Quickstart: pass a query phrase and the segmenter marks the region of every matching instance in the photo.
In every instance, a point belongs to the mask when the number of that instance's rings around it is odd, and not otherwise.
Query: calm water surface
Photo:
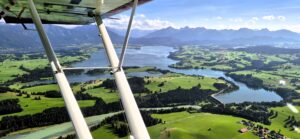
[[[265,90],[266,89],[261,89],[255,90],[248,87],[243,83],[237,82],[231,78],[226,76],[224,72],[207,69],[176,69],[170,68],[167,66],[176,63],[176,61],[168,58],[169,53],[177,50],[171,47],[161,46],[145,46],[140,49],[128,49],[125,60],[125,66],[153,66],[157,67],[161,69],[167,69],[174,72],[181,73],[188,75],[199,75],[218,78],[219,77],[223,77],[233,82],[240,87],[240,89],[230,93],[214,96],[219,100],[224,103],[230,103],[234,102],[239,103],[247,101],[254,102],[264,102],[279,101],[283,99],[274,92]],[[107,60],[106,55],[103,49],[91,54],[91,58],[87,60],[73,65],[75,67],[82,67],[107,66],[108,64]],[[110,75],[106,74],[94,76],[84,75],[77,76],[69,76],[68,79],[72,82],[78,82],[98,79],[103,78],[111,77]],[[152,74],[146,72],[142,73],[131,73],[127,76],[137,76],[141,77],[146,76],[159,76],[156,74]],[[118,48],[117,52],[119,53],[120,51]]]
[[[249,88],[244,84],[239,82],[234,81],[232,78],[225,76],[224,72],[207,69],[190,69],[186,70],[169,68],[168,65],[176,63],[176,61],[167,58],[170,52],[176,51],[177,50],[171,47],[159,46],[146,46],[139,49],[130,49],[127,51],[125,63],[126,66],[154,66],[162,69],[166,69],[170,70],[174,72],[181,73],[188,75],[199,75],[218,78],[219,77],[223,77],[233,82],[240,87],[240,89],[230,93],[214,96],[219,100],[224,103],[230,103],[234,102],[239,103],[247,101],[254,102],[264,102],[279,101],[283,99],[274,92],[261,89],[256,90]],[[73,128],[70,122],[65,123],[46,127],[37,131],[27,132],[22,134],[18,134],[5,137],[3,139],[30,139],[38,137],[39,138],[47,138],[73,132]],[[74,64],[73,67],[85,67],[106,66],[108,65],[106,56],[103,49],[102,49],[92,54],[90,59]],[[113,76],[106,74],[91,76],[83,74],[81,75],[76,75],[68,76],[68,80],[71,82],[80,82],[99,79],[100,78],[108,78]],[[99,122],[105,117],[110,116],[115,113],[102,115],[86,118],[89,125]],[[130,73],[126,75],[131,76],[137,76],[141,77],[146,76],[159,76],[162,74],[153,74],[146,72],[139,72],[137,73]],[[120,52],[120,50],[117,51]]]

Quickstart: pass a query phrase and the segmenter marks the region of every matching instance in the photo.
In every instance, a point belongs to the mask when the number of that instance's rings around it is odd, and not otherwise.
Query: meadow
[[[23,111],[16,113],[1,115],[0,114],[0,119],[2,119],[2,117],[6,116],[19,115],[17,116],[26,115],[31,115],[37,113],[41,113],[43,110],[54,107],[63,107],[65,106],[64,102],[62,98],[48,98],[41,95],[37,95],[33,96],[32,94],[30,98],[26,98],[25,95],[21,96],[16,96],[16,93],[12,92],[8,92],[6,93],[1,93],[0,96],[0,100],[9,99],[15,99],[15,98],[19,99],[19,103],[17,104],[20,104],[23,110]],[[80,106],[81,107],[85,107],[92,106],[95,104],[95,100],[81,100],[77,102]],[[38,100],[35,100],[34,97],[37,97],[39,96],[42,99]]]
[[[159,93],[163,93],[168,91],[177,89],[179,87],[185,89],[190,89],[193,87],[197,86],[201,89],[205,90],[209,90],[218,91],[218,89],[214,87],[214,83],[220,83],[230,85],[225,81],[220,79],[205,77],[191,76],[179,74],[172,73],[168,73],[159,77],[150,77],[144,78],[144,82],[149,83],[145,85],[145,88],[149,89],[152,93],[156,92]],[[116,91],[111,89],[107,89],[103,87],[95,87],[97,88],[88,89],[84,92],[96,97],[102,98],[107,103],[119,101],[119,96]],[[145,92],[140,95],[146,95],[147,93]],[[140,94],[135,94],[136,96]],[[99,86],[101,85],[100,83]]]
[[[48,61],[48,60],[44,58],[40,58],[34,59],[24,58],[23,60],[7,59],[2,62],[0,62],[0,83],[4,83],[5,82],[13,79],[19,76],[21,76],[25,74],[28,74],[28,71],[24,71],[21,67],[20,69],[21,66],[28,70],[41,69],[45,68],[45,67],[49,66]],[[78,62],[86,58],[85,56],[63,56],[65,57],[60,57],[59,60],[62,66],[67,65],[74,62]]]
[[[294,130],[292,131],[291,132],[290,128],[286,128],[284,127],[285,123],[288,118],[288,116],[294,116],[297,121],[299,121],[300,120],[300,116],[299,113],[295,113],[291,111],[288,107],[284,106],[286,107],[278,107],[270,108],[273,110],[278,112],[278,116],[270,121],[272,121],[272,124],[269,126],[267,126],[268,128],[273,130],[278,131],[280,130],[281,133],[292,139],[296,139],[300,138],[300,133]],[[297,109],[300,110],[300,106],[296,106]]]
[[[149,127],[148,128],[151,138],[156,139],[197,139],[201,138],[206,139],[217,139],[226,138],[237,139],[259,139],[250,132],[241,134],[238,131],[245,126],[239,123],[239,122],[244,119],[231,116],[219,115],[207,113],[198,113],[178,112],[175,113],[163,114],[153,114],[152,116],[156,118],[162,119],[165,123],[164,123]],[[113,134],[109,129],[109,125],[100,128],[92,132],[94,138],[99,138],[103,137],[113,139],[119,139],[119,137]],[[125,139],[129,137],[124,137],[121,139]]]
[[[253,61],[261,61],[261,64],[266,65],[276,62],[286,62],[290,60],[294,60],[292,58],[286,55],[273,55],[261,54],[251,53],[243,51],[239,51],[223,49],[207,49],[199,47],[187,46],[185,46],[178,51],[171,54],[170,56],[171,58],[179,60],[179,62],[175,64],[171,65],[171,67],[178,68],[204,68],[225,71],[229,71],[242,70],[248,67],[255,66],[254,64],[253,66]]]

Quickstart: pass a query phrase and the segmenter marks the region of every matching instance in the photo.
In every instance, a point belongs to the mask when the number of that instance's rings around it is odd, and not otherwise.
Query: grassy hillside
[[[207,90],[209,89],[214,91],[218,91],[219,90],[215,88],[213,84],[216,83],[222,83],[227,84],[226,81],[220,79],[205,77],[190,76],[179,74],[169,73],[158,77],[154,77],[144,78],[145,82],[149,83],[144,86],[152,92],[156,92],[161,93],[176,89],[180,87],[184,89],[191,89],[192,87],[199,86],[199,88]],[[119,100],[119,96],[115,90],[107,89],[103,87],[99,87],[91,89],[88,89],[88,86],[86,92],[84,93],[88,93],[93,96],[101,98],[106,102],[114,102]],[[142,93],[143,96],[146,93]],[[138,95],[140,94],[136,94],[134,95]]]
[[[24,74],[27,74],[27,72],[19,68],[22,66],[27,69],[30,70],[39,69],[37,68],[42,69],[49,65],[49,64],[48,60],[43,58],[33,59],[28,59],[24,58],[23,60],[19,60],[9,59],[5,60],[2,62],[0,62],[0,83],[6,82],[6,81],[14,79],[16,76],[20,76]],[[59,58],[60,62],[62,65],[67,64],[74,62],[81,61],[81,60],[87,58],[84,56],[67,56]]]
[[[271,109],[278,112],[278,116],[270,121],[272,121],[271,127],[270,125],[269,128],[274,130],[277,131],[281,130],[281,133],[292,139],[296,139],[300,138],[300,133],[295,132],[297,131],[292,131],[288,128],[284,128],[285,120],[288,119],[288,116],[294,116],[297,121],[299,121],[300,119],[300,114],[298,113],[294,113],[287,107],[276,107]],[[300,106],[295,107],[299,110],[300,110]]]
[[[299,86],[300,88],[300,83],[298,79],[300,78],[300,66],[290,64],[286,64],[279,67],[275,70],[269,71],[262,71],[248,70],[242,71],[230,72],[230,74],[237,75],[252,75],[252,77],[262,80],[265,87],[272,88],[287,88],[295,90],[300,93]],[[285,85],[279,83],[283,80],[284,82],[285,80]]]
[[[214,78],[204,77],[188,76],[179,74],[166,74],[166,75],[159,77],[154,77],[146,79],[145,80],[146,82],[150,82],[150,84],[146,85],[146,89],[147,88],[152,91],[157,91],[162,90],[159,92],[165,92],[170,90],[174,90],[179,87],[183,88],[184,89],[190,89],[195,86],[200,85],[200,88],[203,89],[208,89],[216,91],[217,89],[212,85],[215,83],[225,83],[225,81],[223,80],[218,79]],[[160,84],[164,83],[163,87],[159,87],[159,83]]]
[[[162,114],[152,114],[153,117],[162,119],[166,124],[161,124],[149,127],[148,130],[150,134],[152,139],[201,139],[233,139],[254,139],[259,138],[250,133],[250,132],[242,134],[237,131],[245,126],[241,125],[243,124],[237,123],[243,119],[230,116],[219,115],[206,113],[200,113],[190,114],[187,112],[176,112],[178,113]],[[111,139],[117,139],[119,138],[109,130],[109,126],[105,126],[96,130],[92,133],[94,138],[101,138],[103,137]],[[122,138],[126,139],[127,137]]]
[[[251,53],[243,51],[232,50],[218,49],[205,49],[200,47],[186,46],[177,51],[171,54],[171,58],[176,59],[181,61],[171,66],[177,68],[208,68],[212,69],[225,71],[238,70],[242,70],[248,67],[253,68],[257,68],[257,65],[262,66],[268,66],[273,63],[283,63],[294,60],[298,57],[294,54],[280,54],[276,55],[268,54],[263,54]]]
[[[25,98],[25,96],[16,96],[16,93],[10,92],[6,92],[8,93],[1,93],[0,96],[0,100],[18,98],[20,102],[19,103],[21,106],[23,110],[22,112],[14,113],[12,114],[0,115],[0,119],[5,116],[18,115],[23,115],[39,113],[48,108],[57,107],[62,107],[65,105],[63,99],[61,98],[47,98],[43,96],[40,96],[41,100],[33,100],[35,99],[33,98],[37,96],[31,96],[30,98]],[[95,104],[95,100],[80,100],[82,101],[78,101],[78,102],[81,108],[82,107],[92,106]]]

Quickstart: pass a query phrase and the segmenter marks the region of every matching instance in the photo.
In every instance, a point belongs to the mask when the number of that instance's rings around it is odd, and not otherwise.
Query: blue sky
[[[154,0],[151,2],[143,5],[138,8],[136,22],[138,22],[140,26],[144,23],[146,27],[153,28],[149,24],[153,21],[157,24],[163,23],[161,27],[169,25],[176,27],[182,27],[186,26],[193,27],[202,27],[218,29],[237,29],[245,27],[255,29],[269,28],[270,30],[287,29],[300,32],[300,0]],[[128,18],[129,12],[126,12],[116,16],[117,17],[122,18],[119,25]],[[158,24],[154,28],[159,28]],[[107,24],[111,25],[112,21]],[[149,22],[145,22],[146,19]],[[124,21],[122,21],[123,17]]]
[[[187,26],[192,27],[203,27],[213,29],[237,29],[242,28],[261,29],[266,28],[270,30],[288,29],[296,32],[300,32],[300,0],[154,0],[137,8],[138,9],[133,28],[146,30],[159,29],[171,26],[178,28]],[[114,28],[125,29],[127,26],[130,11],[129,11],[113,16],[120,19],[118,20],[104,20],[108,27],[109,26]],[[66,26],[69,27],[77,27],[75,26]]]

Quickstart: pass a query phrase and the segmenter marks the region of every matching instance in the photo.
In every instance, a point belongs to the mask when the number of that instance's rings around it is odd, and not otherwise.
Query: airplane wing
[[[94,22],[93,18],[93,14],[97,8],[100,12],[101,18],[106,18],[124,11],[132,7],[133,0],[34,0],[37,9],[43,23],[44,24],[76,24],[80,25],[89,24]],[[0,0],[0,16],[4,16],[3,17],[6,23],[32,23],[31,15],[29,11],[27,0]],[[139,4],[142,4],[152,0],[139,0]]]

